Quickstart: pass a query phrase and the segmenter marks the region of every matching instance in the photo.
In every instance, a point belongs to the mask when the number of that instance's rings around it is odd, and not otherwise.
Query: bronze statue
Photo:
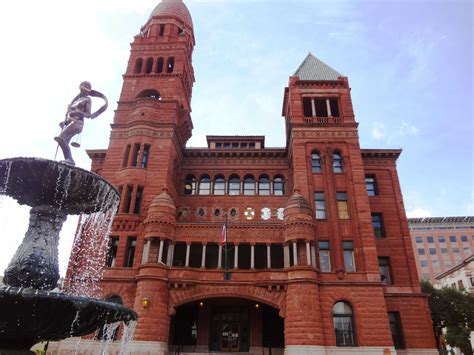
[[[94,119],[106,110],[108,106],[108,102],[106,96],[99,92],[94,90],[92,90],[90,82],[84,81],[79,85],[80,92],[72,101],[68,106],[64,121],[59,124],[62,130],[58,136],[54,138],[58,143],[64,155],[64,160],[61,162],[71,165],[75,165],[69,145],[72,138],[83,131],[84,118]],[[90,96],[102,98],[105,102],[105,104],[95,112],[91,114],[91,108],[92,104]]]

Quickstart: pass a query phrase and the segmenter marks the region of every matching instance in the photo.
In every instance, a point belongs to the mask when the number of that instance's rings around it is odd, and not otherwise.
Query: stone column
[[[168,343],[170,328],[170,317],[167,311],[169,304],[169,291],[165,280],[150,279],[145,277],[137,281],[136,295],[134,304],[125,306],[133,306],[133,308],[138,314],[138,321],[134,337],[134,341],[143,342],[147,342],[149,349],[153,348],[153,354],[168,354]],[[149,299],[148,307],[143,307],[142,302],[145,297]],[[147,272],[146,266],[140,271]]]
[[[159,249],[157,261],[158,263],[162,263],[163,258],[162,257],[163,255],[164,241],[163,239],[160,239]]]
[[[201,264],[201,268],[205,268],[206,258],[206,246],[208,245],[204,244],[202,246],[202,255]]]
[[[310,266],[312,265],[311,257],[311,253],[310,242],[308,241],[306,241],[306,251],[307,261],[307,265]]]
[[[311,251],[313,266],[317,268],[316,255],[316,247],[315,249],[314,242],[311,246]]]
[[[289,246],[290,245],[286,244],[284,246],[284,267],[286,268],[290,267],[290,255]]]
[[[293,253],[293,257],[294,265],[292,266],[297,266],[298,264],[298,260],[297,245],[297,241],[293,241],[292,243]]]
[[[330,104],[330,100],[328,99],[326,99],[326,104],[327,108],[328,116],[332,116],[332,114]]]
[[[269,244],[267,244],[267,268],[270,269],[271,269],[271,245]]]
[[[185,267],[189,267],[190,250],[190,244],[188,243],[186,243],[186,254],[185,263]]]
[[[315,117],[317,116],[315,104],[315,102],[313,98],[311,100],[312,116]]]
[[[285,354],[302,354],[301,348],[303,344],[305,349],[304,354],[326,354],[323,347],[325,339],[323,335],[321,311],[321,307],[312,307],[312,305],[320,303],[319,285],[306,283],[303,281],[292,280],[296,282],[288,284],[286,296],[286,312],[284,325],[285,329]]]
[[[145,244],[142,256],[142,264],[144,264],[148,262],[149,260],[149,256],[151,241],[152,240],[148,239]]]
[[[223,246],[219,245],[218,254],[218,267],[219,269],[222,268],[222,247]]]
[[[167,262],[168,266],[172,267],[173,263],[174,249],[174,244],[170,243],[169,242],[168,251]]]
[[[253,243],[251,246],[251,269],[254,269],[255,267],[255,252],[254,254],[255,249],[255,245]]]
[[[234,249],[235,247],[234,252],[234,268],[237,269],[238,269],[238,244],[235,244]]]

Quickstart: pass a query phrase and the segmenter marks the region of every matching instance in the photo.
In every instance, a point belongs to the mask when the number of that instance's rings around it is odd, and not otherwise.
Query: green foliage
[[[434,331],[439,349],[439,339],[442,333],[443,328],[451,329],[451,333],[448,342],[448,335],[445,341],[450,345],[460,347],[469,342],[469,332],[474,329],[474,295],[470,294],[466,294],[455,289],[450,288],[436,289],[427,281],[421,281],[421,288],[423,293],[429,294],[428,302],[430,308]],[[472,354],[472,349],[471,352],[464,353],[468,354]],[[467,346],[470,348],[470,344]]]
[[[470,341],[470,329],[465,327],[458,327],[452,326],[454,327],[448,327],[445,340],[447,344],[448,344],[452,347],[459,347],[463,354],[467,355],[471,355],[473,354]]]

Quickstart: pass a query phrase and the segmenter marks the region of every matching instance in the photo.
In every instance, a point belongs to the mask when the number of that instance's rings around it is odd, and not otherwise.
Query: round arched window
[[[333,308],[333,319],[336,341],[336,346],[356,346],[355,338],[354,325],[354,321],[353,312],[351,307],[348,303],[340,301],[335,304]]]

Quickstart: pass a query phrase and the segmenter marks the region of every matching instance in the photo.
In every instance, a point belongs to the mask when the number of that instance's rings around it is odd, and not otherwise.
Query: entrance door
[[[234,352],[239,352],[240,334],[240,326],[239,322],[233,322],[225,321],[222,323],[221,342],[221,351]]]

